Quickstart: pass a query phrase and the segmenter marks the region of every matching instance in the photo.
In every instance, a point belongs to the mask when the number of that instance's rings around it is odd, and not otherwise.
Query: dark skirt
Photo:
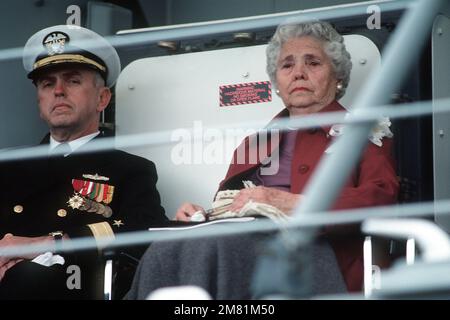
[[[138,266],[131,288],[123,299],[146,299],[152,291],[159,288],[166,287],[189,285],[199,286],[207,291],[213,299],[253,299],[272,294],[280,294],[291,295],[300,292],[312,296],[316,295],[341,293],[346,292],[346,287],[331,246],[325,241],[315,242],[307,246],[308,250],[300,250],[293,262],[291,258],[284,259],[276,254],[278,244],[273,233],[260,233],[254,233],[176,241],[155,242],[147,249]],[[300,290],[289,288],[297,282],[304,286]],[[287,271],[289,275],[287,279],[283,271]]]

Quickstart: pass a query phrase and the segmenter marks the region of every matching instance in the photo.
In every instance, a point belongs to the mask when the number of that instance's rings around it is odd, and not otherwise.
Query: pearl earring
[[[338,83],[336,86],[337,90],[340,91],[344,88],[343,87],[342,83]]]
[[[275,91],[278,96],[280,93],[280,92],[277,88],[276,91]]]

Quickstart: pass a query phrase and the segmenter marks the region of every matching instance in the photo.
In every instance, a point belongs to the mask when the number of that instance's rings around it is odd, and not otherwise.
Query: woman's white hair
[[[336,78],[342,85],[342,89],[336,91],[336,101],[344,95],[350,79],[350,75],[352,66],[351,57],[345,47],[343,38],[328,22],[322,22],[317,21],[311,22],[279,25],[266,50],[266,70],[274,87],[277,88],[276,70],[277,72],[277,64],[282,46],[289,40],[293,38],[298,38],[304,36],[311,36],[322,42],[324,51],[330,59],[335,73]]]

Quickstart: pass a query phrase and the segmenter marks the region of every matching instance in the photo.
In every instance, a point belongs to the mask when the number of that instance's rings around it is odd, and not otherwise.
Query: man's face
[[[96,72],[86,69],[70,67],[47,72],[40,76],[36,81],[38,102],[41,118],[47,122],[51,131],[60,129],[67,130],[77,136],[82,136],[87,133],[94,132],[98,129],[99,113],[104,110],[109,102],[110,96],[109,89],[100,85],[96,85]]]

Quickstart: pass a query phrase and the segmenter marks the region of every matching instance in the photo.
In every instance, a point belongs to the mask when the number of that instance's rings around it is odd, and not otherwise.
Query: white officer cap
[[[41,30],[31,36],[25,45],[23,55],[23,64],[25,69],[28,73],[28,78],[35,80],[43,71],[56,66],[67,65],[83,65],[99,72],[105,80],[107,86],[112,87],[116,81],[121,70],[120,60],[116,50],[105,38],[90,30],[82,27],[71,25],[58,25]]]

